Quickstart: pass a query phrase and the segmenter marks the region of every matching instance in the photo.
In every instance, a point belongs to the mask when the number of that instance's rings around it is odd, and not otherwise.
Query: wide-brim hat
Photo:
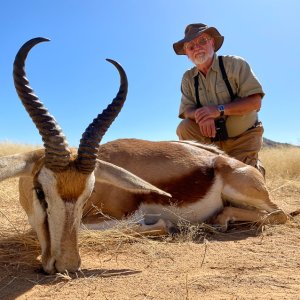
[[[185,55],[184,47],[184,43],[189,42],[201,35],[202,33],[206,33],[210,35],[214,40],[214,44],[215,52],[219,50],[223,44],[224,38],[215,27],[210,27],[204,24],[200,23],[195,23],[197,24],[191,24],[187,26],[184,33],[185,37],[179,41],[173,44],[173,48],[176,54],[181,55]]]

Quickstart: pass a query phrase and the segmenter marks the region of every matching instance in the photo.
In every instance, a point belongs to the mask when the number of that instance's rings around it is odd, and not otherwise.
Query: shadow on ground
[[[12,234],[6,237],[0,236],[0,299],[14,299],[30,290],[37,285],[45,285],[49,286],[57,284],[64,281],[80,279],[81,278],[98,277],[107,278],[112,277],[133,275],[142,272],[138,270],[126,269],[83,269],[73,274],[67,274],[45,275],[42,270],[40,261],[38,258],[40,254],[40,247],[34,232],[30,231],[22,234]],[[195,243],[202,243],[206,240],[219,242],[240,240],[259,235],[257,228],[251,228],[241,225],[229,228],[228,232],[222,233],[206,228],[201,227],[196,229],[192,227],[185,229],[181,228],[180,234],[165,238],[159,238],[163,241],[178,242],[191,241]],[[135,238],[134,242],[138,242]]]

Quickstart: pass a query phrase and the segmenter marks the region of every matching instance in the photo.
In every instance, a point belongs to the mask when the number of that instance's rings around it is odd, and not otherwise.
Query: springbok
[[[101,131],[103,135],[109,125],[97,125],[107,118],[98,116],[88,128],[80,143],[77,156],[75,151],[66,150],[65,139],[61,137],[61,132],[54,137],[48,138],[50,129],[45,133],[41,113],[35,111],[35,107],[41,104],[28,86],[28,82],[24,82],[24,75],[19,70],[31,45],[20,49],[21,55],[17,55],[14,76],[19,95],[29,113],[34,106],[33,118],[45,142],[45,150],[38,150],[27,153],[0,158],[0,180],[14,176],[19,176],[20,201],[28,216],[30,222],[37,232],[42,248],[44,270],[49,273],[67,270],[76,270],[80,263],[77,244],[77,232],[83,208],[82,222],[89,228],[100,228],[108,226],[112,219],[120,219],[132,216],[142,224],[135,229],[140,232],[155,230],[159,234],[167,232],[182,219],[194,223],[202,222],[214,217],[214,222],[222,225],[225,230],[230,220],[260,222],[266,218],[269,223],[284,223],[287,219],[286,214],[271,201],[262,175],[254,168],[229,157],[217,148],[193,142],[175,141],[154,142],[132,139],[117,140],[100,146],[94,137]],[[126,84],[124,71],[114,62],[120,73],[123,90]],[[234,206],[223,206],[225,198]],[[117,98],[126,92],[119,92]],[[56,123],[52,116],[50,123]],[[112,101],[121,102],[125,99]]]
[[[25,68],[25,60],[31,48],[38,43],[49,40],[44,38],[34,38],[23,45],[16,55],[13,74],[15,86],[19,97],[36,126],[44,142],[44,149],[0,158],[0,181],[15,176],[30,179],[30,188],[28,197],[23,197],[22,180],[20,184],[20,201],[28,216],[29,222],[37,234],[42,249],[42,264],[45,272],[51,274],[56,272],[75,271],[79,269],[81,263],[78,248],[78,232],[81,220],[83,207],[93,190],[95,182],[104,182],[140,193],[151,195],[156,195],[170,199],[170,195],[123,169],[112,164],[99,160],[97,156],[100,141],[105,133],[120,111],[126,98],[128,85],[126,75],[122,67],[115,61],[108,59],[117,69],[120,75],[120,87],[116,97],[104,111],[96,117],[83,133],[78,150],[68,148],[67,141],[54,117],[50,115],[48,111],[32,90],[26,77]]]

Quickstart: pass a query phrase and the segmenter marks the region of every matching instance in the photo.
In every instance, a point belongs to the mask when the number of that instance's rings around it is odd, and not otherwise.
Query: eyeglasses
[[[190,51],[194,51],[197,45],[198,46],[205,46],[211,38],[202,37],[197,40],[193,42],[189,42],[184,44],[184,49]]]

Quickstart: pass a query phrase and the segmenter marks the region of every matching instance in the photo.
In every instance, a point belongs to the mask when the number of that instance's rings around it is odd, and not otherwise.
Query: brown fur
[[[215,217],[212,221],[217,224],[221,225],[223,228],[223,230],[226,230],[229,222],[232,221],[245,221],[255,223],[259,225],[268,224],[283,224],[287,222],[288,216],[281,211],[282,210],[277,210],[270,214],[266,214],[260,211],[256,210],[243,209],[235,207],[225,207],[222,212]]]
[[[229,185],[237,191],[243,192],[246,191],[248,195],[251,195],[255,202],[253,202],[253,206],[259,209],[266,210],[266,206],[267,207],[274,210],[278,209],[277,205],[272,202],[265,184],[264,178],[257,169],[248,166],[241,162],[237,160],[229,160],[225,157],[221,156],[218,156],[215,161],[215,168],[218,173],[224,178],[224,182]],[[244,204],[242,199],[240,199],[239,203],[233,201],[237,205]],[[228,199],[232,201],[233,199]]]
[[[212,160],[215,154],[205,150],[201,151],[202,155],[195,157],[195,154],[188,151],[178,143],[174,143],[174,146],[170,146],[170,142],[160,141],[162,142],[155,142],[133,139],[121,139],[101,145],[98,154],[99,159],[112,163],[125,169],[131,172],[158,187],[163,181],[166,185],[186,175],[189,176],[191,172],[201,165],[203,166],[203,173],[207,172],[207,168],[213,167]],[[166,151],[169,147],[172,151]]]
[[[56,261],[55,267],[59,269],[64,267],[71,271],[76,271],[79,267],[81,263],[79,252],[78,242],[77,225],[74,224],[74,220],[77,218],[74,215],[74,211],[70,211],[66,210],[64,229],[63,234],[61,240],[61,255],[60,260]],[[59,264],[63,263],[63,267]]]
[[[64,201],[73,201],[77,199],[82,193],[85,187],[86,183],[87,175],[78,172],[76,168],[72,162],[69,167],[66,171],[60,172],[56,174],[57,186],[58,193],[59,193]]]
[[[192,170],[188,173],[178,174],[169,180],[157,183],[157,187],[171,194],[172,197],[167,204],[165,198],[157,199],[146,199],[145,203],[154,203],[166,205],[171,203],[172,204],[177,204],[177,206],[184,206],[192,203],[198,201],[207,194],[213,183],[215,174],[213,167],[205,167]],[[201,185],[201,188],[198,187]]]
[[[74,161],[76,157],[73,155],[70,163],[67,169],[56,173],[57,187],[58,192],[61,196],[64,201],[73,201],[77,199],[82,193],[85,187],[87,175],[80,173],[77,169]],[[37,160],[37,161],[33,169],[33,177],[34,177],[33,181],[35,187],[39,185],[37,178],[41,168],[44,164],[44,155]]]

